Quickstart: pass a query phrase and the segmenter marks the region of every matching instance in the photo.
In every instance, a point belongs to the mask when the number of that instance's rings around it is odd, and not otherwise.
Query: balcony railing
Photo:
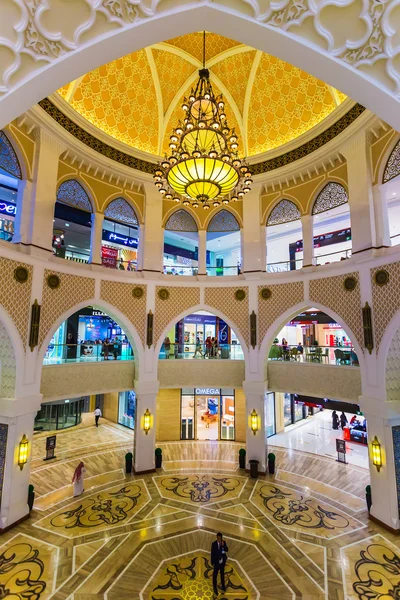
[[[67,363],[82,362],[87,363],[108,360],[121,360],[125,361],[130,360],[134,360],[134,355],[133,350],[130,344],[125,342],[116,345],[112,340],[106,347],[103,343],[87,342],[83,342],[79,344],[50,344],[47,348],[43,363],[46,365]]]
[[[352,346],[345,346],[341,347],[335,346],[317,346],[303,347],[303,351],[299,350],[299,347],[294,345],[280,346],[274,344],[271,348],[269,353],[268,360],[290,361],[301,362],[309,362],[319,364],[344,365],[351,366],[359,366],[358,358]]]
[[[347,249],[349,250],[344,250],[327,254],[319,255],[314,258],[315,263],[318,267],[318,265],[328,264],[345,260],[352,257],[352,253],[351,249]],[[321,260],[326,258],[329,257],[329,260]]]
[[[167,344],[163,343],[158,359],[205,359],[209,360],[220,359],[244,360],[243,352],[240,344],[220,344],[211,346],[211,347],[203,343],[201,344],[193,344],[173,343]]]
[[[302,268],[303,264],[303,259],[297,259],[293,261],[284,261],[273,263],[267,264],[267,272],[270,273],[286,272],[292,270],[297,270]],[[295,265],[295,269],[291,268]]]
[[[223,267],[208,266],[206,270],[207,270],[207,275],[210,276],[235,276],[240,274],[241,270],[239,265],[235,265],[237,266],[221,266]]]
[[[198,271],[197,267],[178,265],[179,266],[163,265],[163,273],[167,275],[193,276],[197,275]]]

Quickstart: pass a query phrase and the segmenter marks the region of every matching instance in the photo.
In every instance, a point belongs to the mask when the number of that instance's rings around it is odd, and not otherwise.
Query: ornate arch
[[[382,183],[385,183],[396,177],[400,174],[400,139],[395,145],[393,149],[390,154],[385,167],[382,180]]]
[[[166,222],[165,226],[165,230],[173,231],[188,232],[197,232],[198,228],[197,224],[193,216],[184,209],[179,209],[171,214]]]
[[[331,181],[325,185],[318,195],[312,207],[312,216],[332,209],[342,205],[348,203],[348,195],[344,186],[336,182]]]
[[[139,221],[137,215],[135,211],[129,202],[122,197],[119,197],[115,199],[110,201],[106,208],[104,212],[104,216],[116,221],[129,225],[139,226]]]
[[[9,139],[4,132],[5,131],[0,131],[0,167],[18,179],[22,179],[22,172],[19,160],[15,151]]]
[[[281,199],[275,206],[270,213],[267,220],[267,226],[277,225],[294,221],[301,219],[301,214],[299,209],[293,201],[285,199]]]
[[[231,232],[240,231],[240,225],[236,217],[229,211],[225,209],[221,209],[211,218],[208,224],[207,229],[208,232]]]
[[[87,192],[79,181],[75,179],[69,179],[61,183],[57,191],[57,201],[90,213],[93,213],[93,204]]]

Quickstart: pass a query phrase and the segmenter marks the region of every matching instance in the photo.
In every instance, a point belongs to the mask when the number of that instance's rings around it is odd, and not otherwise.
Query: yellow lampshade
[[[168,173],[168,183],[179,195],[186,195],[192,198],[196,198],[200,195],[205,195],[211,200],[220,194],[227,194],[236,187],[238,180],[238,172],[229,164],[217,158],[192,158],[184,162],[180,162],[173,166]]]
[[[213,147],[218,151],[224,148],[224,139],[221,133],[212,129],[207,128],[205,129],[198,129],[196,128],[186,133],[182,138],[182,145],[191,155],[195,148],[201,148],[207,154]]]
[[[144,414],[143,419],[143,429],[147,435],[150,430],[151,426],[151,414],[148,408],[147,408]]]
[[[258,415],[255,409],[254,408],[250,416],[250,423],[251,429],[254,435],[255,435],[259,428],[259,420]]]
[[[21,441],[19,445],[18,464],[19,465],[21,470],[22,470],[28,459],[28,450],[29,444],[28,439],[27,439],[25,434],[24,434]]]
[[[371,443],[372,451],[372,458],[374,466],[376,466],[378,472],[379,472],[381,467],[382,467],[382,454],[381,445],[378,440],[376,435]]]

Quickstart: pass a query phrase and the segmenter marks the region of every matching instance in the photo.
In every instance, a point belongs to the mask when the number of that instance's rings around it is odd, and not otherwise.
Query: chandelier
[[[226,204],[237,201],[250,191],[252,180],[249,168],[245,161],[238,156],[238,137],[233,129],[229,127],[224,110],[224,100],[222,95],[215,96],[210,79],[209,70],[205,68],[205,31],[203,37],[203,68],[199,70],[199,78],[195,89],[192,88],[189,98],[184,97],[182,107],[185,114],[183,121],[180,121],[170,137],[170,156],[166,155],[154,174],[155,184],[164,198],[196,208],[200,206],[209,211],[211,204],[217,208],[221,203]]]

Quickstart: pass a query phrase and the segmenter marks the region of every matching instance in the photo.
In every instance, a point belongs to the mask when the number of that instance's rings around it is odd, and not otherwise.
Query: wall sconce
[[[253,433],[255,435],[259,428],[259,420],[258,415],[255,409],[253,409],[251,414],[250,417],[250,426]]]
[[[146,435],[147,435],[151,427],[151,414],[148,408],[147,408],[144,414],[143,419],[143,429]]]
[[[382,454],[381,445],[377,438],[377,436],[376,435],[371,443],[372,447],[372,457],[374,466],[376,466],[378,472],[379,472],[382,465]]]
[[[25,434],[24,434],[21,441],[19,445],[18,464],[19,465],[21,470],[22,470],[28,459],[28,447],[29,443],[27,438]]]

